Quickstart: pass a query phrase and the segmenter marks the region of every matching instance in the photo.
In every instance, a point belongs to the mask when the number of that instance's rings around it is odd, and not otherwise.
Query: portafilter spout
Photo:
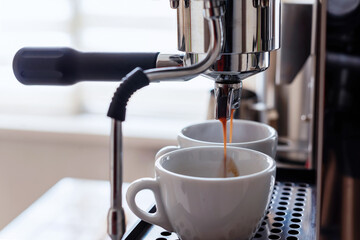
[[[216,81],[214,90],[215,96],[215,118],[218,119],[222,118],[229,119],[231,115],[231,111],[239,108],[240,104],[240,100],[242,87],[242,81],[236,77],[230,76],[225,75],[224,78],[228,79],[233,77],[233,80],[229,80],[225,82],[221,81]]]

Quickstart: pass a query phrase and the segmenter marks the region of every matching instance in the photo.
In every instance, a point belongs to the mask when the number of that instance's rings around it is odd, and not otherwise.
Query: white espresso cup
[[[227,143],[227,146],[232,147],[239,147],[251,149],[265,153],[275,159],[278,138],[277,131],[273,128],[265,124],[253,121],[243,120],[233,120],[233,128],[232,143]],[[186,127],[181,130],[177,137],[177,139],[179,146],[168,146],[161,149],[156,155],[155,159],[164,154],[177,149],[198,146],[224,146],[222,124],[219,120],[209,120],[204,122],[193,124]],[[227,138],[229,138],[230,125],[228,121],[227,126]]]
[[[239,172],[239,176],[225,178],[221,177],[223,165],[223,147],[215,146],[204,146],[198,147],[184,148],[167,153],[158,158],[155,163],[155,179],[143,178],[132,183],[128,189],[126,197],[130,209],[140,218],[153,224],[158,225],[169,231],[177,233],[180,239],[185,240],[233,240],[251,239],[259,227],[262,219],[265,215],[271,196],[275,182],[275,173],[276,169],[275,162],[270,156],[257,151],[242,148],[230,147],[227,150],[228,159],[231,158]],[[135,197],[138,192],[145,189],[149,189],[154,193],[157,209],[155,213],[148,213],[138,207],[135,201]]]

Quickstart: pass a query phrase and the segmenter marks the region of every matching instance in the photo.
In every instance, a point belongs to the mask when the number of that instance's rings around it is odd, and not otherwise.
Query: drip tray
[[[312,179],[305,176],[305,182],[288,181],[286,173],[283,178],[278,176],[274,189],[267,213],[262,222],[260,228],[252,240],[269,240],[267,239],[297,240],[316,239],[316,189],[314,184],[306,180]],[[152,225],[143,221],[139,221],[131,231],[127,233],[124,239],[129,240],[139,239],[150,240],[179,240],[178,236],[174,233],[169,232],[158,226]],[[305,172],[294,172],[293,177],[303,177],[302,173],[307,173]],[[154,212],[155,206],[149,211]]]

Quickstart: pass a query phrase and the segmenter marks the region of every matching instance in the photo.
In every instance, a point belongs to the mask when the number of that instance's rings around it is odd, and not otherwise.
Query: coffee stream
[[[219,118],[219,120],[222,124],[223,130],[224,152],[223,167],[223,173],[222,175],[224,178],[229,177],[234,177],[239,176],[239,173],[237,168],[232,158],[227,158],[226,145],[227,147],[227,119],[225,118]],[[230,126],[229,143],[233,142],[232,141],[233,125],[234,109],[232,109],[231,112]]]

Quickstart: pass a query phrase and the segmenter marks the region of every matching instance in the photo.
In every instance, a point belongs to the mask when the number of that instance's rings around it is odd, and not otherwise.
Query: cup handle
[[[180,147],[178,146],[167,146],[165,147],[164,147],[157,152],[155,158],[156,159],[157,159],[163,155],[172,151],[180,149]]]
[[[174,231],[169,221],[164,208],[163,203],[161,199],[161,195],[159,185],[157,181],[153,179],[147,178],[143,178],[133,182],[129,187],[126,194],[126,199],[129,207],[134,214],[141,219],[145,221],[153,224],[158,225],[171,232]],[[147,189],[152,191],[155,197],[156,207],[156,213],[149,213],[139,208],[136,203],[135,198],[139,191]]]

